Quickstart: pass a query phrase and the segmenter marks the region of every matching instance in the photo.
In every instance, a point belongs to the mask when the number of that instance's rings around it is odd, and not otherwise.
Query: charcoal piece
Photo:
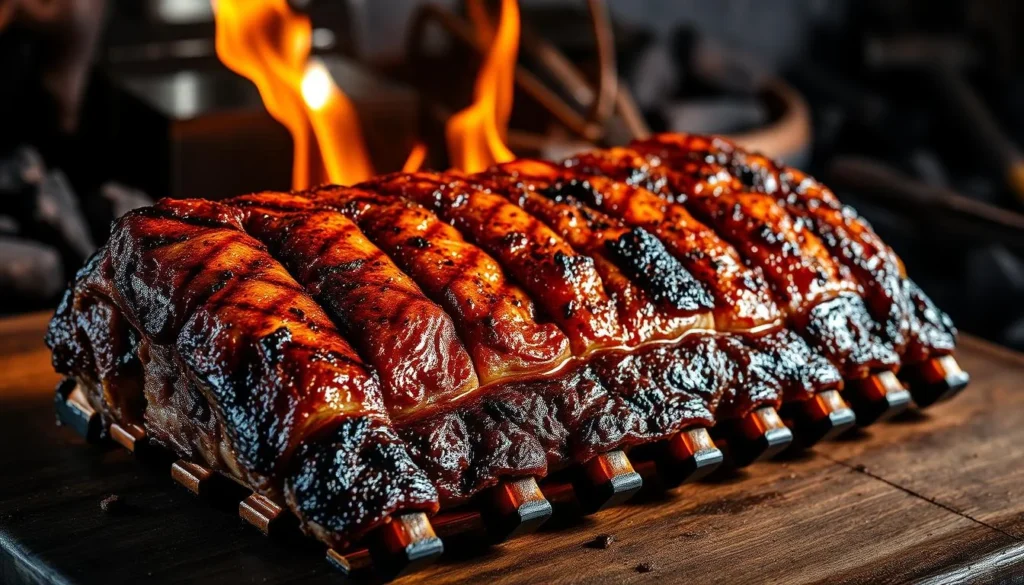
[[[0,237],[0,297],[5,303],[22,304],[36,304],[56,298],[65,283],[63,263],[59,254],[54,248],[34,242],[8,237]]]
[[[23,146],[14,150],[11,156],[0,157],[0,196],[5,196],[22,193],[28,187],[40,184],[46,172],[46,168],[41,156],[36,150],[30,147]]]
[[[644,562],[639,564],[638,564],[635,570],[640,573],[648,573],[652,572],[656,569],[653,564],[648,562]]]
[[[590,548],[601,549],[609,549],[615,541],[614,535],[608,534],[601,534],[596,537],[586,545]]]
[[[113,219],[117,219],[129,211],[138,208],[148,206],[153,204],[152,198],[142,191],[114,182],[109,182],[102,185],[99,190],[101,197],[107,201],[110,206],[110,212]]]
[[[33,218],[50,233],[54,244],[63,250],[70,256],[82,262],[97,248],[88,229],[87,222],[69,182],[60,170],[46,173],[39,185]]]

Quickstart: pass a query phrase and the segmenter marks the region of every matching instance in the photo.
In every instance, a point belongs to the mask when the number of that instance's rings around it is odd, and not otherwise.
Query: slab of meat
[[[241,481],[258,492],[288,504],[307,530],[339,547],[400,511],[437,510],[436,489],[412,462],[388,418],[377,381],[317,304],[259,242],[244,233],[237,210],[210,201],[164,201],[155,206],[127,214],[118,222],[109,244],[83,269],[62,302],[47,334],[57,370],[76,377],[92,402],[111,422],[143,423],[153,439],[182,455]]]
[[[699,161],[679,161],[675,164],[664,163],[656,155],[629,148],[613,148],[581,154],[566,163],[579,173],[607,176],[639,188],[631,198],[649,199],[652,194],[664,201],[663,207],[679,217],[687,211],[712,229],[737,250],[747,264],[757,268],[768,282],[777,304],[787,315],[788,323],[803,335],[810,345],[837,366],[846,379],[860,379],[873,371],[896,369],[900,360],[891,344],[882,339],[847,268],[833,259],[818,238],[797,222],[768,195],[744,192],[728,173]]]
[[[681,160],[710,162],[724,169],[741,184],[743,189],[773,196],[793,217],[803,220],[827,247],[836,261],[848,267],[863,292],[863,296],[883,335],[900,354],[904,364],[920,362],[931,357],[945,355],[951,352],[955,345],[956,330],[947,315],[938,309],[907,275],[903,264],[895,253],[852,208],[843,205],[827,187],[801,171],[780,164],[762,155],[750,153],[722,138],[665,133],[634,144],[633,148],[658,157],[667,164],[676,167]]]
[[[817,392],[836,387],[842,382],[838,371],[821,355],[811,350],[801,339],[783,328],[785,318],[778,310],[760,271],[747,268],[733,249],[708,228],[694,220],[681,206],[666,203],[649,192],[601,177],[586,176],[545,161],[520,159],[478,175],[475,179],[494,192],[504,192],[514,202],[557,227],[569,241],[597,240],[589,244],[591,248],[604,245],[610,253],[609,262],[623,267],[625,273],[640,274],[654,266],[656,274],[667,271],[692,274],[711,293],[709,298],[700,300],[712,311],[710,320],[697,326],[717,334],[718,345],[737,363],[751,365],[742,371],[753,373],[765,368],[771,373],[743,381],[733,396],[742,402],[744,393],[763,393],[765,384],[777,383],[789,400],[805,400]],[[637,288],[669,289],[639,277]],[[656,316],[674,308],[664,304],[649,310]],[[737,416],[727,395],[723,415]]]
[[[702,357],[690,353],[711,351],[710,359],[726,360],[720,346],[652,347],[635,356],[610,352],[591,356],[590,335],[585,317],[592,309],[579,302],[581,315],[570,315],[543,294],[531,296],[560,311],[556,322],[567,324],[564,334],[554,323],[539,319],[540,313],[528,293],[508,277],[518,273],[504,268],[521,260],[514,251],[493,258],[472,233],[465,235],[419,201],[429,203],[428,195],[403,181],[400,188],[420,199],[398,196],[395,186],[364,185],[354,188],[326,187],[308,194],[311,198],[348,216],[369,238],[397,262],[429,296],[450,310],[471,355],[503,358],[477,360],[481,381],[492,388],[471,397],[460,407],[401,427],[419,465],[431,471],[445,503],[462,502],[504,475],[540,475],[573,461],[585,461],[603,451],[665,437],[690,425],[710,426],[721,396],[726,395],[733,410],[743,414],[761,404],[778,404],[779,394],[767,380],[760,393],[747,393],[731,398],[749,375],[732,370],[701,371]],[[579,261],[558,257],[584,258],[541,223],[522,214],[532,232],[515,236],[532,251],[519,265],[519,274],[530,274],[529,260],[546,267],[547,273],[531,274],[527,283],[540,292],[542,283],[559,288],[558,299],[585,299],[602,282],[589,263],[578,269],[585,279],[561,268]],[[657,383],[641,374],[634,362],[665,359],[664,354],[675,355],[681,366]],[[679,310],[687,332],[701,323],[699,301],[689,301],[688,311]],[[602,300],[597,309],[609,314],[607,328],[621,328],[614,307]],[[509,371],[516,361],[503,356],[533,356],[538,349],[547,350],[544,361],[518,360],[524,366]],[[506,224],[498,226],[502,236],[487,235],[492,243],[513,233]],[[618,377],[602,379],[593,371],[597,363]],[[542,336],[505,335],[505,333],[544,331]],[[509,383],[529,376],[545,378],[535,382]],[[421,184],[437,177],[421,174],[413,176]],[[492,198],[489,209],[505,205],[502,199]],[[473,190],[451,178],[452,188]],[[617,339],[610,349],[618,349],[625,341]],[[706,294],[698,288],[692,290],[698,299]],[[500,241],[494,249],[503,253]]]
[[[828,190],[799,173],[718,142],[661,135],[631,147],[588,152],[562,165],[521,159],[475,175],[427,172],[381,176],[357,187],[327,186],[299,193],[257,193],[225,201],[167,200],[127,215],[115,227],[109,244],[80,271],[51,323],[47,339],[57,371],[74,377],[107,423],[142,425],[153,439],[191,460],[229,475],[295,512],[305,529],[335,547],[349,543],[398,514],[456,505],[505,479],[543,475],[611,451],[665,439],[689,427],[733,422],[761,407],[806,402],[849,381],[949,352],[954,341],[952,325],[905,276],[899,262],[863,221],[841,208]]]

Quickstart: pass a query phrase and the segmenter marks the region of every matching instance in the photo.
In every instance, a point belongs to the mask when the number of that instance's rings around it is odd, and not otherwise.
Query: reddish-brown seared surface
[[[906,344],[912,310],[902,284],[905,274],[902,264],[896,255],[852,209],[843,207],[831,191],[801,171],[781,165],[764,156],[746,152],[725,139],[681,134],[663,134],[632,144],[633,149],[656,153],[666,161],[682,160],[711,162],[724,168],[748,190],[764,193],[773,197],[793,215],[806,221],[829,249],[836,260],[849,268],[861,286],[872,313],[884,325],[887,338],[900,352]]]
[[[496,170],[527,181],[536,180],[551,181],[555,172],[560,173],[558,182],[552,187],[540,192],[556,201],[570,203],[597,210],[619,219],[629,226],[642,228],[655,235],[685,268],[704,284],[713,297],[717,331],[746,331],[757,328],[780,326],[786,317],[779,312],[760,272],[747,268],[734,249],[709,228],[698,222],[680,205],[667,202],[650,191],[621,182],[562,168],[545,161],[522,159],[498,166]]]
[[[627,338],[619,325],[615,304],[608,298],[592,258],[575,253],[570,245],[542,223],[500,196],[476,189],[456,175],[414,173],[383,176],[368,183],[363,187],[395,195],[430,208],[500,262],[502,266],[522,286],[569,337],[575,355],[583,356],[596,349],[616,347],[624,344]]]
[[[246,409],[245,399],[259,400],[267,421],[251,420],[252,429],[238,429],[240,459],[245,466],[265,473],[273,472],[305,436],[334,421],[336,417],[383,414],[383,404],[376,383],[347,342],[335,333],[332,321],[264,247],[242,231],[239,214],[231,208],[202,201],[168,201],[125,218],[110,240],[115,285],[128,316],[144,337],[159,345],[176,344],[193,371],[203,380],[221,379],[231,403],[219,404],[224,418],[235,419],[234,408]],[[247,380],[265,388],[259,397],[232,377],[233,370],[242,368],[249,349],[270,362],[280,360],[293,371],[267,370],[266,377]]]
[[[585,461],[602,452],[661,439],[692,425],[711,426],[723,395],[734,393],[737,367],[718,346],[713,335],[691,335],[677,347],[655,346],[630,354],[602,353],[585,365],[574,367],[553,377],[534,381],[496,385],[491,391],[473,397],[460,407],[402,427],[401,434],[416,461],[428,474],[437,486],[443,505],[458,505],[483,489],[495,485],[500,478],[539,475]],[[736,403],[736,411],[744,414],[763,404],[779,405],[779,394],[768,389],[760,394],[748,394]]]
[[[935,305],[932,300],[909,278],[904,280],[903,284],[912,307],[913,313],[910,322],[909,341],[901,357],[904,364],[920,363],[932,357],[951,354],[956,347],[957,331],[950,317]]]
[[[397,422],[435,407],[450,404],[479,386],[472,360],[457,336],[455,325],[444,309],[427,298],[416,284],[362,234],[358,227],[338,211],[301,196],[275,193],[262,193],[232,199],[231,203],[244,211],[244,226],[249,233],[263,242],[310,294],[329,312],[348,340],[355,344],[361,355],[373,367],[381,381],[385,402],[393,420]]]
[[[357,223],[365,235],[384,251],[436,302],[445,308],[455,321],[467,349],[472,356],[481,382],[485,384],[511,376],[549,372],[562,366],[569,355],[569,344],[564,334],[554,324],[537,322],[533,301],[518,287],[508,281],[500,265],[479,248],[467,242],[456,229],[441,221],[430,211],[419,205],[359,189],[325,188],[312,192],[311,197],[337,208]]]
[[[616,222],[653,234],[666,250],[711,291],[715,318],[712,327],[720,333],[744,334],[744,340],[720,341],[721,350],[730,352],[737,363],[759,364],[762,372],[771,368],[774,385],[781,386],[788,400],[802,400],[821,390],[837,386],[841,380],[838,371],[792,332],[780,330],[784,316],[779,312],[759,270],[747,268],[734,249],[707,227],[693,219],[682,206],[667,202],[649,191],[603,177],[586,175],[543,161],[521,159],[498,166],[485,174],[489,180],[510,183],[527,192],[518,197],[524,208],[528,200],[544,199],[564,212],[562,217],[577,218],[580,214],[592,225],[602,226]],[[747,383],[737,378],[735,391],[726,394],[720,412],[728,416],[745,414],[751,396],[768,396],[767,383]],[[767,366],[766,354],[774,356],[773,366]],[[582,222],[578,219],[571,219],[569,227]],[[543,202],[530,204],[541,208]]]
[[[759,406],[802,400],[873,370],[896,367],[899,357],[883,338],[897,330],[874,321],[860,294],[864,273],[836,255],[839,228],[817,228],[825,243],[807,230],[820,217],[788,212],[790,204],[775,198],[767,161],[751,156],[759,180],[744,176],[736,152],[708,147],[702,160],[694,143],[660,139],[635,148],[591,152],[563,165],[520,160],[477,175],[421,173],[384,176],[356,188],[326,187],[303,193],[259,193],[223,202],[169,201],[127,215],[115,228],[109,249],[88,263],[61,304],[48,336],[57,370],[76,377],[107,422],[142,422],[151,436],[188,458],[240,479],[258,491],[288,504],[307,530],[332,545],[343,545],[398,512],[459,504],[504,478],[545,474],[606,451],[657,440],[690,426],[743,416]],[[900,272],[900,287],[911,306],[904,364],[952,349],[952,323]],[[804,192],[824,189],[800,178]]]
[[[739,183],[723,170],[704,163],[685,160],[664,161],[655,153],[622,148],[584,153],[568,161],[566,165],[586,173],[598,174],[646,187],[668,201],[680,203],[738,249],[746,261],[758,267],[772,286],[777,302],[787,309],[790,324],[806,336],[809,342],[837,365],[846,378],[860,378],[875,370],[898,368],[899,359],[893,348],[877,335],[877,329],[845,268],[833,262],[818,239],[792,218],[767,195],[742,192]]]
[[[713,169],[703,169],[696,163],[685,158],[678,161],[674,159],[662,160],[653,171],[665,179],[660,192],[682,202],[741,252],[748,261],[759,267],[772,286],[778,300],[793,314],[799,314],[818,302],[835,296],[845,291],[856,292],[856,286],[843,266],[836,264],[816,237],[803,231],[803,224],[798,224],[770,197],[762,194],[737,192],[731,182],[714,176]],[[657,156],[642,150],[637,150],[646,156]],[[693,179],[707,175],[707,181]]]
[[[549,464],[558,467],[587,459],[603,451],[660,438],[693,424],[709,425],[726,383],[695,388],[700,371],[694,370],[684,380],[677,366],[678,382],[654,388],[634,367],[609,381],[598,380],[588,366],[576,366],[540,381],[495,383],[530,372],[499,370],[484,378],[493,385],[457,407],[400,426],[416,463],[429,473],[447,506],[462,502],[503,477],[546,474]],[[352,218],[369,238],[415,278],[426,293],[436,292],[440,302],[450,302],[453,291],[461,294],[456,305],[478,311],[479,318],[492,332],[503,317],[494,307],[510,306],[518,310],[511,317],[529,316],[525,326],[558,332],[553,325],[536,323],[530,298],[513,284],[504,282],[502,267],[479,248],[464,241],[457,230],[417,203],[376,195],[364,189],[325,188],[311,195],[319,202],[332,206]],[[760,404],[778,404],[778,394],[763,394],[732,401],[741,415]],[[682,349],[672,349],[675,360],[694,368],[704,360]],[[541,374],[567,360],[565,338],[559,333],[559,362],[546,365]],[[633,359],[634,365],[657,359],[662,364],[669,360],[661,349],[650,357]],[[502,305],[504,292],[512,291],[514,302]],[[494,344],[493,337],[483,337],[481,343]],[[481,295],[481,286],[487,286],[491,294]],[[508,330],[524,329],[522,321]],[[475,344],[466,340],[472,354]],[[495,365],[507,368],[507,360]],[[452,284],[469,283],[462,289]]]
[[[747,189],[773,195],[787,211],[804,220],[828,248],[836,260],[848,266],[862,288],[864,297],[875,319],[881,324],[885,337],[903,357],[904,363],[912,363],[934,356],[947,354],[955,344],[956,329],[942,312],[922,309],[922,304],[931,304],[908,279],[901,261],[895,253],[852,208],[844,206],[828,188],[800,170],[781,165],[762,155],[747,152],[723,138],[664,133],[632,146],[655,152],[666,158],[700,160],[713,163],[725,169]]]
[[[238,211],[212,201],[168,201],[125,215],[114,229],[108,249],[92,267],[103,278],[103,265],[108,256],[115,301],[131,325],[145,370],[146,427],[153,438],[183,454],[189,454],[273,497],[284,495],[307,529],[329,543],[342,544],[375,526],[397,510],[436,510],[436,491],[412,463],[389,422],[377,384],[327,316],[262,245],[243,232]],[[61,333],[51,331],[55,359],[67,353]],[[54,360],[61,373],[76,373],[64,362]],[[106,349],[92,346],[80,350],[95,354]],[[64,328],[58,317],[51,330]],[[80,284],[95,276],[82,274]]]
[[[474,175],[470,180],[481,187],[500,195],[542,221],[580,253],[592,257],[610,298],[615,302],[621,325],[629,337],[628,342],[634,346],[657,340],[674,340],[692,329],[713,330],[710,297],[699,283],[669,255],[660,241],[646,233],[633,230],[617,220],[592,209],[553,200],[539,193],[552,187],[552,182],[530,177],[526,182],[500,173]]]
[[[142,425],[145,403],[143,396],[143,368],[138,356],[138,336],[113,300],[112,271],[109,255],[102,251],[95,254],[88,260],[64,295],[56,311],[46,337],[47,344],[53,351],[52,361],[64,372],[77,377],[90,403],[103,416],[104,428],[116,421]]]

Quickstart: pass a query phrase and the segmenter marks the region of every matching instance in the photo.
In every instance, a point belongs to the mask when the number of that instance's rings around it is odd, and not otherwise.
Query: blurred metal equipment
[[[609,18],[601,0],[590,0],[588,4],[601,63],[597,90],[585,80],[585,76],[553,46],[524,30],[522,42],[524,50],[535,54],[547,70],[568,89],[569,93],[588,114],[581,114],[577,107],[566,102],[557,91],[550,88],[537,76],[521,65],[516,67],[515,84],[569,130],[583,140],[594,142],[601,141],[605,136],[613,107],[623,118],[633,137],[645,136],[649,131],[627,90],[618,80],[614,60],[613,42]],[[437,4],[423,4],[415,15],[407,38],[406,58],[409,63],[416,63],[425,53],[428,25],[436,23],[457,41],[481,54],[486,51],[469,22]]]
[[[883,164],[862,158],[842,157],[834,160],[826,177],[834,187],[854,190],[859,196],[883,203],[886,207],[901,211],[916,221],[925,223],[931,229],[941,232],[953,233],[991,243],[998,243],[1024,252],[1024,215],[966,197],[950,190],[925,184]]]

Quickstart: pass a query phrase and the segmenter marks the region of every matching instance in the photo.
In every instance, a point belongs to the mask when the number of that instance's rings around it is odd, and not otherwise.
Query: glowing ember
[[[474,87],[474,101],[470,106],[454,115],[447,123],[446,134],[450,159],[454,167],[469,172],[480,171],[496,163],[505,162],[516,158],[504,143],[511,111],[520,27],[518,6],[515,0],[502,0],[500,21]],[[473,19],[479,23],[485,20],[478,17]],[[478,34],[487,35],[488,31],[482,31]]]
[[[373,169],[368,157],[357,115],[350,101],[334,82],[326,68],[317,60],[310,60],[311,26],[308,18],[292,11],[286,0],[213,0],[216,24],[216,49],[219,58],[226,66],[255,83],[269,113],[289,130],[294,144],[292,185],[296,190],[308,187],[313,179],[326,178],[335,183],[350,184],[373,176]],[[318,145],[321,157],[310,156]]]

